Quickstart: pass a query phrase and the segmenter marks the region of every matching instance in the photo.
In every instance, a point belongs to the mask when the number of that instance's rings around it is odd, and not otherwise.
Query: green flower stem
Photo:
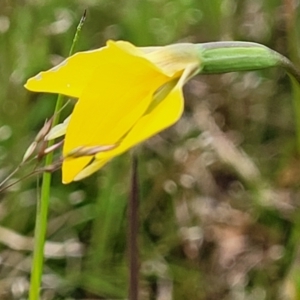
[[[33,261],[31,271],[31,275],[29,295],[29,300],[38,300],[39,298],[41,281],[43,266],[43,262],[44,258],[43,256],[44,250],[45,238],[47,226],[47,219],[50,193],[51,177],[51,173],[44,173],[42,178],[41,197],[37,202],[36,219],[36,223],[34,235],[34,244]],[[50,165],[53,160],[53,154],[51,153],[46,156],[45,165]]]
[[[263,45],[250,42],[212,42],[208,43],[198,44],[199,54],[202,64],[201,74],[211,74],[232,72],[241,71],[247,71],[263,69],[273,67],[282,67],[300,83],[300,73],[293,63],[285,57],[277,52]]]
[[[36,214],[36,222],[34,236],[34,243],[33,260],[31,272],[31,276],[29,294],[29,300],[40,300],[40,292],[42,273],[43,269],[44,255],[44,251],[45,239],[47,227],[47,220],[49,205],[50,193],[50,189],[52,174],[44,172],[42,179],[41,196],[38,200]],[[59,113],[62,107],[64,98],[62,95],[58,95],[58,96],[54,112],[54,117],[52,127],[58,124],[59,120]],[[86,17],[85,11],[80,21],[76,31],[70,51],[69,56],[73,54],[76,45],[79,37],[80,32]],[[51,165],[53,162],[53,153],[49,153],[46,157],[45,162],[45,166]],[[49,141],[47,147],[53,146],[54,142],[55,141]]]
[[[208,74],[223,73],[239,71],[249,71],[263,69],[273,67],[283,67],[292,78],[294,113],[295,113],[296,145],[297,153],[300,154],[300,76],[300,72],[292,62],[284,56],[275,51],[270,49],[267,47],[260,44],[249,42],[213,42],[209,43],[198,44],[199,54],[202,63],[202,67],[200,71],[201,74]]]

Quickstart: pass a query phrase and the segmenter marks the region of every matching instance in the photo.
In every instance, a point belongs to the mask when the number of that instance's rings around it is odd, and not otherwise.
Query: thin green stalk
[[[49,204],[50,194],[50,189],[52,174],[44,171],[42,179],[41,196],[37,203],[36,218],[36,222],[34,236],[34,243],[33,260],[31,272],[31,277],[29,293],[29,300],[40,300],[40,292],[42,273],[43,269],[44,255],[44,251],[45,239],[47,227],[47,220]],[[73,55],[76,44],[77,44],[80,32],[86,17],[86,12],[84,12],[76,31],[70,51],[68,56]],[[58,95],[56,106],[54,112],[54,117],[52,127],[58,124],[59,120],[60,111],[62,107],[63,103],[63,95]],[[45,166],[51,165],[53,161],[53,153],[49,153],[46,157],[45,162]],[[47,147],[53,146],[54,142],[55,141],[49,141]]]

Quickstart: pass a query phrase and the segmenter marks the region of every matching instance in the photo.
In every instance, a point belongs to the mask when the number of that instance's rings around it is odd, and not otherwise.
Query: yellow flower
[[[198,73],[201,67],[201,63],[195,44],[178,44],[162,47],[150,47],[138,48],[127,42],[121,41],[116,42],[108,41],[107,46],[96,50],[78,53],[67,59],[59,65],[47,71],[42,72],[28,80],[25,87],[31,91],[42,92],[59,93],[80,99],[76,104],[69,120],[59,125],[58,131],[65,134],[65,141],[63,151],[64,159],[62,169],[64,183],[68,183],[74,180],[79,180],[93,173],[114,157],[175,123],[180,118],[184,106],[183,102],[182,87],[191,77]],[[115,145],[107,150],[96,153],[90,152],[85,156],[73,155],[77,149],[96,149],[106,145]]]

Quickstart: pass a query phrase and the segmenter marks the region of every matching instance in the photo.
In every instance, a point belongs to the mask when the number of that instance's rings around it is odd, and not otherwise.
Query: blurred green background
[[[300,161],[296,138],[300,131],[294,116],[295,102],[290,80],[283,70],[271,69],[265,71],[203,76],[198,76],[185,86],[186,109],[184,115],[176,125],[138,147],[141,195],[139,239],[140,257],[140,299],[159,300],[201,299],[205,300],[226,299],[300,299],[300,207]],[[299,66],[299,0],[246,0],[242,1],[226,0],[109,0],[0,0],[0,181],[20,163],[25,151],[45,121],[53,112],[56,96],[30,93],[22,87],[27,78],[58,63],[67,55],[78,23],[86,8],[87,16],[77,47],[78,51],[102,47],[107,39],[127,40],[139,46],[160,45],[183,41],[199,43],[211,41],[232,40],[254,41],[264,44],[289,57]],[[81,182],[62,186],[60,171],[55,172],[52,187],[42,292],[42,299],[126,299],[128,286],[128,265],[126,239],[128,219],[126,213],[130,182],[130,155],[126,154],[114,160],[96,174]],[[34,220],[40,182],[39,178],[33,177],[22,181],[0,194],[0,299],[26,299],[30,274]],[[16,180],[29,173],[36,166],[33,162],[22,169],[11,181]]]

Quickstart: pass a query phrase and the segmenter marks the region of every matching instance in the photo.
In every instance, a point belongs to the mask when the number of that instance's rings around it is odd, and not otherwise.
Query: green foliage
[[[299,200],[300,164],[297,137],[300,131],[298,119],[294,117],[299,105],[298,91],[294,90],[286,74],[280,69],[262,71],[216,75],[200,75],[188,84],[185,89],[186,111],[179,123],[139,147],[141,197],[139,238],[141,270],[140,275],[140,299],[299,299],[300,292],[298,247],[300,233]],[[244,40],[262,43],[298,62],[299,24],[297,7],[288,6],[294,1],[224,0],[199,1],[195,0],[96,1],[92,0],[74,1],[29,1],[3,0],[0,9],[0,178],[4,178],[20,161],[25,151],[44,122],[53,113],[56,95],[30,94],[22,86],[27,78],[57,63],[68,54],[76,27],[85,8],[88,13],[77,48],[83,51],[103,46],[107,39],[124,39],[139,45],[160,45],[179,41],[204,42],[220,40]],[[126,239],[127,216],[126,211],[129,192],[130,156],[126,154],[108,164],[103,170],[81,182],[65,186],[60,183],[60,171],[54,173],[50,197],[50,206],[42,294],[44,299],[87,299],[126,298],[128,286],[128,265]],[[26,299],[28,291],[36,204],[40,189],[40,180],[32,176],[0,194],[0,299]],[[32,171],[35,162],[24,166],[12,180],[16,180]]]

